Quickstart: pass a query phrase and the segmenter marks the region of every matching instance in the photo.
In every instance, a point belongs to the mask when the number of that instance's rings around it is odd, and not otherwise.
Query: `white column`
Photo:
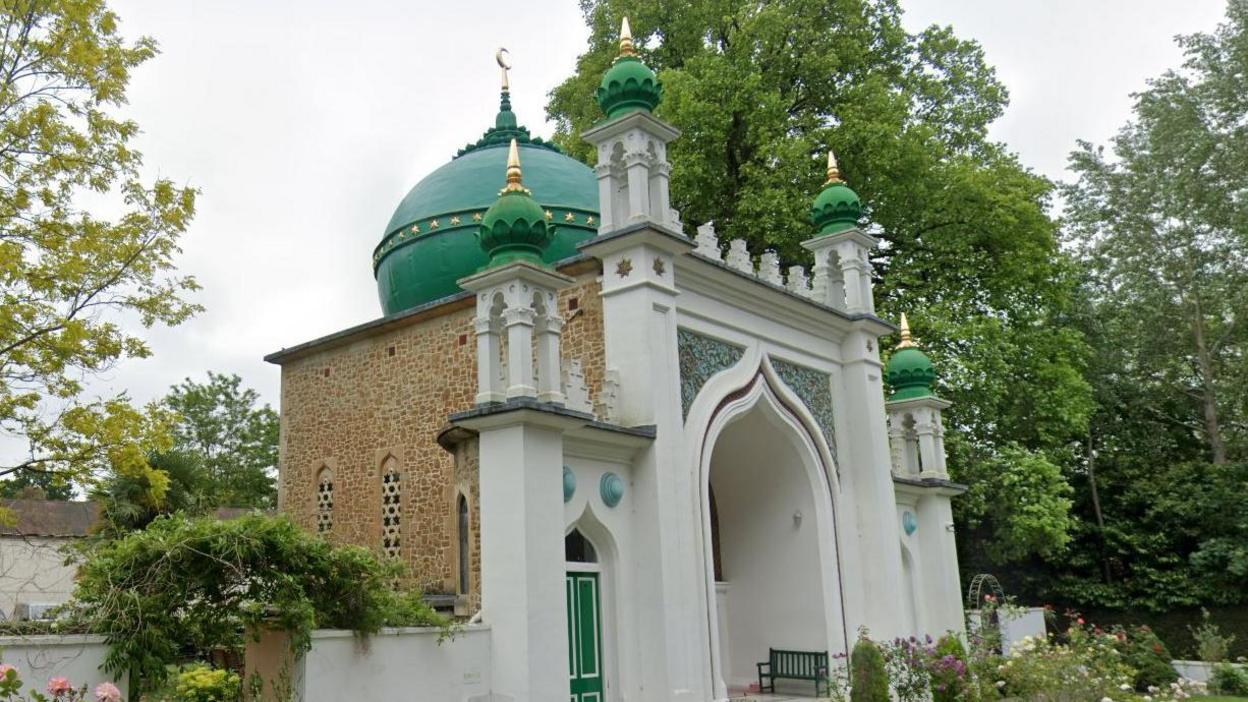
[[[481,586],[483,617],[492,629],[491,685],[497,698],[523,702],[543,702],[567,699],[567,623],[564,584],[562,477],[562,439],[560,430],[518,421],[512,424],[480,429],[480,506]]]
[[[674,224],[670,221],[670,205],[669,184],[671,165],[660,159],[650,167],[650,189],[649,193],[653,219],[663,224],[671,226]]]
[[[918,529],[915,535],[919,541],[923,569],[921,580],[925,585],[921,596],[926,600],[927,618],[931,629],[928,633],[936,637],[948,631],[962,632],[965,626],[963,610],[963,595],[961,591],[950,495],[942,492],[923,496],[918,502],[916,510]]]
[[[876,337],[866,330],[856,329],[847,335],[841,345],[843,362],[841,380],[844,391],[843,406],[852,407],[855,411],[842,413],[844,431],[837,434],[844,437],[839,450],[847,501],[859,506],[897,504],[893,486],[882,376]],[[881,557],[881,554],[896,554],[900,537],[895,510],[863,507],[854,510],[859,563],[870,564],[870,568],[861,571],[860,598],[849,606],[857,604],[859,621],[850,623],[866,625],[877,639],[886,639],[905,634],[904,612],[897,605],[902,599],[900,558]]]
[[[627,169],[629,212],[628,220],[652,218],[652,213],[650,208],[648,156],[643,153],[630,153],[625,156],[625,165]]]
[[[478,404],[503,401],[506,395],[499,383],[501,375],[501,345],[499,323],[498,319],[491,317],[488,306],[485,310],[486,316],[479,316],[473,321],[477,337],[477,358],[478,392],[474,401]]]
[[[556,314],[548,312],[541,317],[539,326],[537,346],[538,358],[538,388],[537,399],[542,402],[565,403],[565,396],[561,389],[562,373],[560,351],[561,332],[565,321]]]
[[[503,313],[504,323],[507,330],[508,347],[507,354],[508,385],[506,391],[506,398],[535,396],[532,350],[532,342],[535,312],[530,306],[509,306]]]
[[[861,257],[863,253],[860,247],[851,241],[844,242],[838,247],[838,251],[845,295],[845,311],[856,312],[863,311],[865,307],[863,292]]]
[[[598,179],[598,187],[600,208],[599,227],[601,231],[610,231],[615,225],[613,218],[614,208],[609,205],[614,201],[617,187],[612,167],[608,159],[602,157],[605,147],[600,149],[599,163],[593,168]]]

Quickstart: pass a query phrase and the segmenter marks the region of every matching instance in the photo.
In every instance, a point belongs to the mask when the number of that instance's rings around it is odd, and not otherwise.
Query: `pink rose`
[[[103,682],[95,687],[95,694],[98,702],[120,702],[122,697],[121,692],[112,682]]]
[[[6,678],[9,672],[10,671],[14,671],[16,677],[16,670],[17,670],[14,666],[7,664],[0,664],[0,678]]]
[[[46,689],[51,694],[56,697],[73,692],[73,687],[67,678],[60,676],[51,678],[48,682]]]

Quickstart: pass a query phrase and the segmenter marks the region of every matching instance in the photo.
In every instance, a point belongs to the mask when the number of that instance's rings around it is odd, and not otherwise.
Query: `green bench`
[[[775,692],[775,682],[777,678],[815,681],[815,696],[819,697],[820,685],[827,685],[828,665],[828,655],[827,651],[815,652],[769,649],[769,657],[767,661],[757,663],[760,692]],[[769,680],[769,685],[764,686],[763,679]]]

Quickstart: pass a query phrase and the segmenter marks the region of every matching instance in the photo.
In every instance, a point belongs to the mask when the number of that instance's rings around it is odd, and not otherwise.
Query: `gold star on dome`
[[[571,212],[566,212],[564,219],[565,222],[575,222],[575,215]]]
[[[453,226],[459,226],[461,222],[460,216],[452,216],[449,223]]]
[[[440,225],[439,221],[437,219],[433,219],[430,223],[430,227],[433,229],[437,229]]]
[[[413,233],[419,234],[421,230],[418,224],[414,224],[409,230]]]
[[[544,214],[547,221],[554,219],[553,218],[553,213],[549,210],[545,210]]]
[[[472,216],[473,221],[477,221],[478,222],[482,220],[482,214],[479,212],[474,212]]]
[[[594,223],[594,217],[592,216],[587,216],[586,221],[586,225],[591,227]]]

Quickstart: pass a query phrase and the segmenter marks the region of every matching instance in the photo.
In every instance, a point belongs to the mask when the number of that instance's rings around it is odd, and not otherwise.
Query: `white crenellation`
[[[788,267],[788,275],[786,284],[786,288],[792,292],[807,297],[813,296],[805,267],[798,265]]]
[[[773,250],[767,250],[761,255],[760,262],[759,276],[765,281],[774,285],[782,286],[784,283],[781,273],[778,254]]]
[[[697,246],[695,253],[720,262],[724,261],[718,238],[715,231],[713,222],[708,222],[697,227],[697,231],[695,239]]]
[[[755,274],[754,264],[748,250],[745,240],[741,239],[731,239],[727,260],[727,264],[731,267],[737,270],[751,275]]]
[[[570,359],[563,369],[562,385],[565,396],[565,406],[573,410],[592,414],[593,408],[589,395],[589,390],[585,380],[582,361],[578,359]]]
[[[613,368],[609,368],[605,372],[602,390],[596,408],[596,416],[603,421],[613,423],[618,421],[618,397],[620,384],[619,371]]]

